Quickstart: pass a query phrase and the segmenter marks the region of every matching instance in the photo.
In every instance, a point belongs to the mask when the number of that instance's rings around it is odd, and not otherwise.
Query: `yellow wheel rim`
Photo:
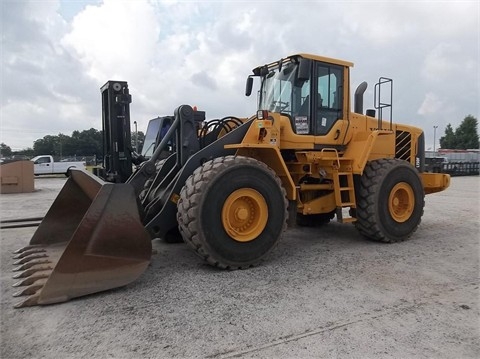
[[[411,216],[413,212],[415,203],[415,198],[414,193],[410,185],[405,182],[400,182],[393,187],[390,193],[389,198],[389,211],[393,219],[398,222],[402,223],[408,220]]]
[[[224,204],[222,210],[222,222],[225,230],[231,238],[239,242],[248,242],[253,240],[261,234],[267,224],[268,218],[268,206],[263,196],[256,190],[249,188],[243,188],[235,191],[229,195]]]

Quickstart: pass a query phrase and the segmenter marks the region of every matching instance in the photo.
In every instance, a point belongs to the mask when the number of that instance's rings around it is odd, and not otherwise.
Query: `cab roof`
[[[333,58],[315,55],[311,54],[302,53],[298,54],[288,56],[292,58],[295,57],[300,57],[310,59],[317,61],[335,64],[345,66],[352,67],[355,65],[351,62]]]
[[[352,62],[321,56],[310,54],[302,53],[291,55],[287,57],[265,65],[259,66],[253,69],[253,73],[257,76],[261,74],[266,70],[268,74],[268,69],[274,68],[278,66],[280,62],[284,62],[285,60],[289,60],[292,62],[297,62],[299,58],[303,58],[321,62],[343,66],[348,67],[353,67],[354,65]]]

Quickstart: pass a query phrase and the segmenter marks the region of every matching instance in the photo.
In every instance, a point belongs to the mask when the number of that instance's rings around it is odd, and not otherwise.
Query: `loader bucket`
[[[126,285],[139,277],[149,264],[152,249],[150,237],[141,222],[137,207],[137,200],[132,186],[128,184],[114,184],[106,183],[89,173],[81,170],[72,170],[69,178],[31,239],[30,245],[17,251],[14,271],[20,272],[13,277],[21,280],[13,286],[26,287],[13,296],[29,296],[14,307],[18,308],[28,306],[50,304],[67,301],[73,298]]]

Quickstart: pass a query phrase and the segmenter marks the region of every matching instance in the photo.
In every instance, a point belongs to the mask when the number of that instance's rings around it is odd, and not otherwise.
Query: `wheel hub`
[[[222,223],[225,230],[232,239],[239,242],[248,242],[253,240],[261,234],[267,224],[268,218],[268,206],[263,196],[257,191],[251,188],[242,188],[231,193],[227,198],[222,209]]]
[[[392,189],[389,196],[389,210],[390,214],[395,221],[402,223],[408,220],[412,215],[415,204],[415,198],[414,193],[411,187],[408,183],[404,182],[400,182],[395,185]]]
[[[248,212],[249,212],[247,208],[242,207],[237,209],[235,214],[237,219],[241,221],[243,221],[247,219],[248,217]]]

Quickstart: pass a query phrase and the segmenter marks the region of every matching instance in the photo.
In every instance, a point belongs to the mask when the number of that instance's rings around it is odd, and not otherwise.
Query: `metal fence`
[[[479,175],[479,162],[449,162],[442,164],[442,173],[446,173],[452,176],[460,176]]]

